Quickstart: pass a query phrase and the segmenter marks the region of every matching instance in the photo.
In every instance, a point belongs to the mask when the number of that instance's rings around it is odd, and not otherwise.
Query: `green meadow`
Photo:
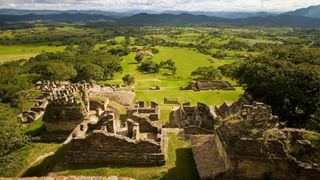
[[[0,45],[0,63],[17,60],[24,59],[28,59],[31,57],[33,57],[40,53],[45,52],[54,52],[63,51],[65,48],[65,46],[50,46],[42,44],[27,44],[23,45]]]
[[[155,47],[160,50],[159,54],[154,54],[153,60],[158,63],[165,60],[172,59],[175,63],[177,68],[177,72],[175,76],[165,76],[162,72],[151,74],[145,74],[138,71],[137,68],[139,65],[134,59],[136,53],[132,53],[127,56],[123,57],[121,64],[123,68],[123,74],[116,74],[115,78],[111,81],[107,81],[107,83],[112,83],[121,84],[122,82],[121,78],[126,74],[129,74],[135,78],[136,83],[134,84],[136,95],[135,101],[136,100],[154,101],[160,104],[161,112],[161,122],[166,123],[169,119],[169,115],[174,105],[167,105],[163,103],[165,97],[172,99],[179,98],[181,102],[185,102],[190,99],[193,105],[199,102],[205,103],[209,105],[219,105],[226,101],[236,101],[243,92],[241,86],[234,91],[207,91],[197,92],[184,90],[183,91],[178,88],[186,86],[191,79],[190,76],[191,72],[199,67],[210,66],[218,67],[225,64],[233,63],[235,60],[233,59],[219,60],[203,54],[195,50],[186,48],[166,47]],[[155,86],[160,86],[161,90],[157,91],[149,89]]]

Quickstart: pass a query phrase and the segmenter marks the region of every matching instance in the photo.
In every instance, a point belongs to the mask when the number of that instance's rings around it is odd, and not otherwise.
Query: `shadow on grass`
[[[63,160],[65,153],[69,147],[68,145],[64,145],[58,149],[53,155],[47,157],[40,162],[40,163],[33,166],[28,169],[23,175],[23,177],[33,177],[37,176],[38,177],[47,175],[53,168],[57,163],[63,161]]]
[[[168,170],[168,172],[160,179],[164,180],[181,179],[186,180],[190,179],[191,180],[196,180],[200,179],[199,176],[193,157],[192,151],[191,148],[181,148],[176,150],[176,158],[175,167]]]

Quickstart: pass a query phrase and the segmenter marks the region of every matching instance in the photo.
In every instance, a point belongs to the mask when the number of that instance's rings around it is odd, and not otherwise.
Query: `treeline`
[[[83,42],[76,48],[72,46],[67,47],[64,52],[48,53],[43,53],[29,59],[28,61],[24,60],[6,63],[0,66],[0,74],[3,76],[0,79],[0,102],[9,103],[13,106],[18,106],[19,97],[23,91],[30,89],[36,81],[43,80],[68,80],[76,82],[83,80],[103,80],[112,79],[116,72],[121,72],[122,68],[120,64],[121,60],[119,56],[110,54],[109,50],[94,50],[94,44],[86,42]]]
[[[240,84],[244,85],[249,92],[253,95],[255,99],[260,100],[272,106],[274,112],[287,122],[290,127],[301,127],[313,130],[320,131],[320,50],[315,48],[309,48],[297,46],[291,47],[279,47],[263,53],[254,59],[241,63],[237,63],[220,68],[224,75],[232,77],[237,80]]]

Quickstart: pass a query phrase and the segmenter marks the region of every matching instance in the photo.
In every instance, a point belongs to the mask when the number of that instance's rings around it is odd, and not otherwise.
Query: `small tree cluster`
[[[146,59],[148,60],[143,61],[139,67],[138,68],[139,71],[147,73],[155,73],[159,72],[160,68],[160,65],[156,63],[152,60],[150,59]]]
[[[134,77],[130,76],[132,75],[126,74],[122,79],[124,83],[124,84],[128,85],[132,85],[136,82],[135,81]]]
[[[161,68],[170,70],[172,75],[176,74],[177,67],[176,69],[175,62],[171,59],[170,59],[166,61],[161,61],[159,65],[160,67]]]
[[[200,80],[217,80],[222,78],[222,76],[219,70],[218,70],[212,66],[208,67],[200,67],[191,73],[191,77],[192,75],[193,79]]]

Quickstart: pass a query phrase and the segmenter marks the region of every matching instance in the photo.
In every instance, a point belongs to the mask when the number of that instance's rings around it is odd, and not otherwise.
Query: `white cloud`
[[[0,0],[0,8],[8,8],[31,9],[88,9],[111,10],[126,10],[133,9],[154,10],[158,11],[167,10],[177,10],[200,11],[288,11],[293,10],[298,8],[307,7],[311,5],[316,5],[320,4],[320,0]]]

